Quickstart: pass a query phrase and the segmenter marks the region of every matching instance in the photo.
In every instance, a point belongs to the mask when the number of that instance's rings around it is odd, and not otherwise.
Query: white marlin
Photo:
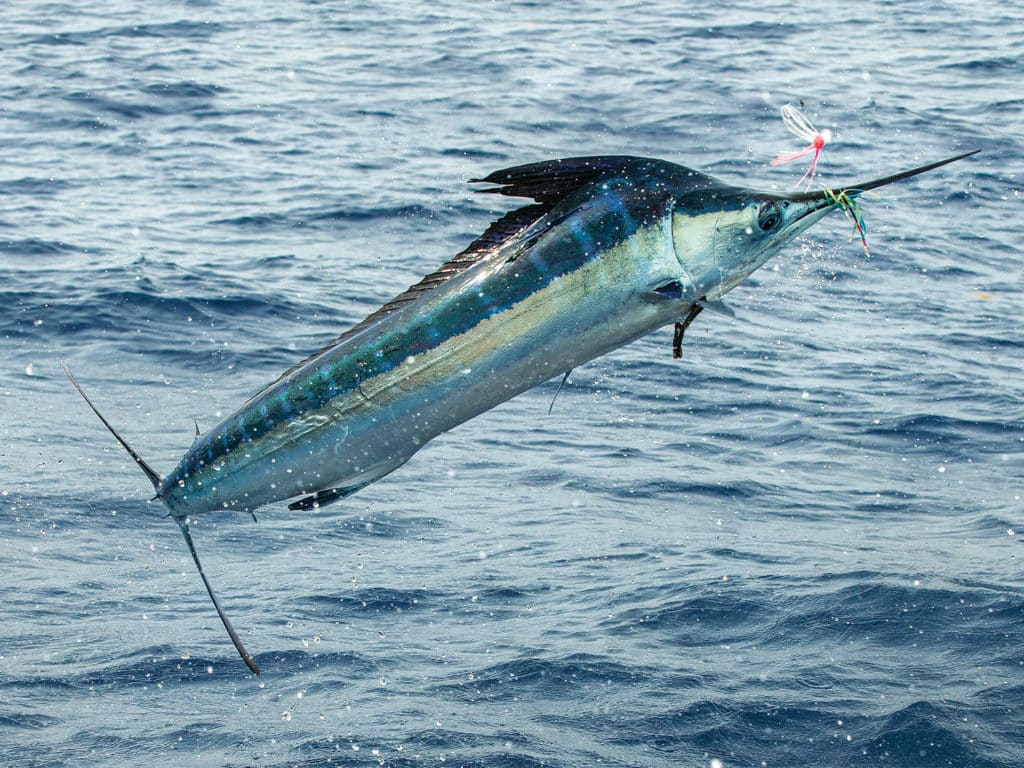
[[[759,191],[731,185],[686,167],[655,159],[623,156],[569,158],[500,170],[479,181],[497,185],[481,191],[534,200],[497,220],[462,253],[376,311],[313,356],[297,364],[193,443],[171,474],[161,478],[98,412],[65,365],[70,380],[151,481],[157,496],[180,527],[207,590],[238,652],[255,674],[260,671],[224,613],[202,569],[189,529],[189,516],[224,510],[251,511],[267,503],[298,497],[288,508],[309,509],[340,500],[391,473],[438,435],[555,376],[674,322],[677,357],[685,329],[704,308],[723,308],[720,298],[761,266],[786,243],[836,207],[848,208],[862,192],[916,175],[974,154],[970,152],[875,180],[836,189],[792,194]]]

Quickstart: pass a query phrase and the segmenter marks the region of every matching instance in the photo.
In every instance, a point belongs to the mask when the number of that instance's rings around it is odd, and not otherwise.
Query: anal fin
[[[367,483],[360,485],[321,490],[314,494],[303,498],[289,504],[288,507],[291,510],[308,510],[325,506],[343,499],[357,492],[368,485]]]
[[[692,290],[688,290],[684,285],[677,280],[670,280],[659,285],[643,294],[644,299],[650,302],[659,302],[667,300],[677,300],[684,299],[692,295]]]

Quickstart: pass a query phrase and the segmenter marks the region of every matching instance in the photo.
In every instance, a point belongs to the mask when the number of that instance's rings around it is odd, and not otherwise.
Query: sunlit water
[[[0,332],[3,338],[0,503],[0,764],[23,766],[712,766],[1018,766],[1024,763],[1024,504],[1024,380],[1020,169],[1024,148],[1024,14],[1014,3],[735,4],[691,12],[685,3],[344,4],[284,2],[50,3],[22,1],[3,6],[0,81]],[[194,529],[207,569],[264,675],[251,677],[224,636],[173,523],[148,498],[148,483],[71,390],[57,363],[65,357],[108,416],[159,471],[168,472],[192,440],[194,417],[206,429],[269,380],[450,256],[513,203],[473,194],[465,181],[508,165],[574,154],[641,154],[677,161],[750,186],[790,188],[803,169],[766,166],[775,152],[796,147],[778,120],[778,106],[802,99],[811,118],[837,134],[821,161],[824,181],[866,178],[976,147],[986,152],[866,201],[870,259],[834,214],[729,297],[737,319],[704,313],[687,334],[684,360],[672,361],[667,330],[576,370],[548,416],[554,381],[438,439],[398,472],[343,503],[308,515],[268,506],[256,525],[245,515],[204,517]]]

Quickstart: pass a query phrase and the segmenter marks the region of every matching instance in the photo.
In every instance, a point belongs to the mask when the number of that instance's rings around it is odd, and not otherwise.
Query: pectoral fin
[[[720,300],[709,301],[704,297],[700,297],[691,307],[683,321],[675,323],[673,342],[673,358],[678,359],[682,357],[682,343],[685,331],[697,316],[706,309],[735,319],[735,312]]]
[[[687,315],[682,322],[677,322],[674,327],[673,348],[673,359],[679,359],[682,357],[682,343],[684,334],[686,330],[693,321],[703,310],[707,303],[703,298],[692,304]]]

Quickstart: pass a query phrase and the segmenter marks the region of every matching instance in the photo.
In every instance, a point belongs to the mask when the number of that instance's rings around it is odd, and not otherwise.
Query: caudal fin
[[[180,528],[195,564],[210,598],[239,655],[254,674],[260,674],[260,670],[252,657],[245,648],[238,635],[222,608],[203,569],[194,545],[188,525],[188,517],[172,514]],[[160,497],[159,491],[163,481],[161,477],[127,442],[102,415],[86,394],[64,361],[60,360],[61,364],[69,380],[90,408],[151,481],[157,493],[156,499]]]
[[[90,408],[142,470],[153,484],[154,488],[158,492],[163,480],[159,474],[154,470],[148,464],[124,439],[103,416],[85,393],[65,362],[61,360],[60,362],[69,380]]]
[[[203,569],[195,548],[188,525],[188,518],[176,518],[198,571],[216,610],[235,647],[242,659],[254,674],[260,674],[260,669],[252,657],[245,648],[241,640],[221,606]]]

